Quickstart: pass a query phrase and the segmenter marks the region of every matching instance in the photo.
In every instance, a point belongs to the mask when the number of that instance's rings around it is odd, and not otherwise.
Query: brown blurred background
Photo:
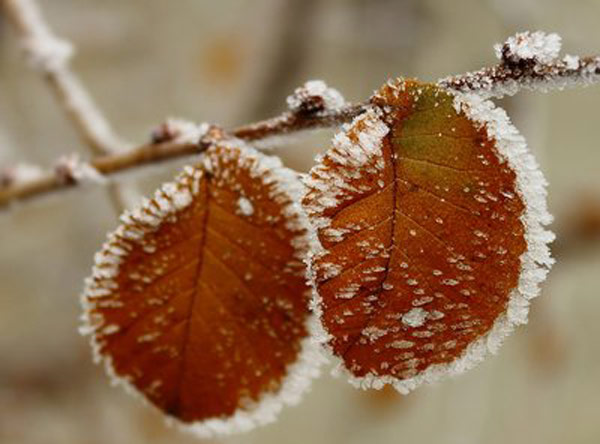
[[[600,0],[284,0],[176,0],[45,0],[40,3],[56,33],[73,41],[78,49],[73,65],[121,136],[134,143],[147,141],[150,130],[169,115],[233,126],[273,115],[284,109],[285,97],[304,80],[320,77],[339,89],[349,100],[363,100],[390,76],[407,75],[429,80],[495,63],[491,45],[522,29],[541,30],[561,33],[565,52],[585,54],[600,52]],[[300,406],[286,409],[277,423],[243,435],[211,441],[222,443],[346,443],[526,444],[599,443],[600,437],[600,149],[598,142],[600,86],[548,94],[524,93],[503,102],[539,159],[550,184],[550,206],[559,238],[553,247],[558,261],[533,308],[528,325],[509,338],[499,354],[463,376],[401,396],[390,391],[361,392],[326,372]],[[92,364],[87,340],[78,335],[79,291],[106,232],[116,225],[116,217],[102,189],[89,189],[39,201],[0,215],[0,444],[192,443],[197,440],[165,426],[160,416],[109,384],[101,368]],[[41,78],[26,66],[11,28],[0,18],[0,166],[23,161],[49,166],[61,153],[87,153]],[[278,151],[290,166],[306,170],[316,152],[326,147],[330,131],[305,137]],[[178,162],[121,178],[131,202],[174,174]]]

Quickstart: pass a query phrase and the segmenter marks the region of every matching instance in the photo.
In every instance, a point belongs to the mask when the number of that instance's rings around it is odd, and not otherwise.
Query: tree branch
[[[560,44],[560,37],[555,34],[551,34],[523,32],[511,37],[502,45],[495,45],[496,54],[502,63],[473,72],[441,79],[438,83],[443,86],[453,90],[465,93],[475,93],[486,98],[500,98],[506,96],[511,96],[524,89],[545,92],[552,90],[561,90],[567,87],[585,86],[600,82],[600,57],[596,56],[581,57],[568,55],[559,60]]]
[[[73,52],[72,44],[55,36],[41,14],[35,0],[0,0],[0,8],[15,30],[32,67],[41,72],[81,139],[94,156],[106,155],[126,149],[130,146],[118,138],[103,115],[77,77],[70,69],[69,62]],[[118,214],[123,210],[124,204],[118,185],[110,185],[108,191],[109,198]]]
[[[97,171],[103,178],[107,178],[117,173],[145,166],[158,164],[162,162],[200,153],[207,146],[197,142],[193,143],[187,136],[179,134],[165,136],[162,130],[160,135],[154,134],[154,141],[136,148],[122,152],[97,157],[92,159],[88,165]],[[349,104],[337,110],[326,110],[311,114],[287,112],[278,117],[233,129],[229,133],[244,140],[255,141],[305,130],[338,126],[351,120],[366,109],[367,104]],[[0,186],[0,210],[12,203],[75,187],[85,182],[73,177],[66,179],[55,171],[22,181],[10,181],[5,179],[5,187]]]
[[[16,31],[32,67],[41,72],[82,139],[95,155],[102,155],[116,152],[129,146],[116,136],[108,123],[76,76],[69,67],[69,60],[72,56],[73,50],[71,43],[55,36],[44,20],[34,0],[0,0],[0,6],[6,18]]]
[[[583,57],[567,56],[559,61],[560,39],[555,35],[548,36],[542,33],[522,33],[510,38],[504,45],[497,45],[496,50],[502,62],[494,67],[441,80],[440,85],[459,92],[479,94],[484,97],[501,97],[508,94],[513,94],[524,88],[545,91],[552,89],[561,89],[567,86],[596,83],[600,81],[600,57]],[[343,105],[336,103],[338,93],[331,94],[331,90],[323,90],[324,85],[319,82],[309,82],[303,87],[298,89],[288,102],[297,104],[291,110],[274,118],[230,130],[230,134],[248,141],[256,141],[309,129],[335,127],[350,121],[369,107],[369,102]],[[202,143],[199,127],[191,128],[181,131],[181,126],[165,124],[154,135],[153,142],[128,151],[104,155],[91,160],[86,166],[95,169],[103,179],[116,173],[199,153],[207,146]],[[74,187],[83,182],[73,173],[68,180],[54,172],[21,181],[6,181],[0,180],[0,210],[11,203]]]
[[[512,65],[500,64],[474,72],[446,78],[439,81],[439,84],[450,89],[466,93],[476,93],[485,97],[501,98],[505,96],[511,96],[524,89],[544,92],[571,87],[591,85],[600,81],[600,57],[578,57],[569,62],[562,60],[544,64],[532,64]]]

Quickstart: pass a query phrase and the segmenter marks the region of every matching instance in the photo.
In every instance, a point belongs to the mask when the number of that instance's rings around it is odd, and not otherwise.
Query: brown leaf
[[[333,146],[310,172],[304,204],[317,231],[323,249],[312,258],[311,270],[317,295],[316,304],[324,331],[323,339],[357,386],[379,388],[388,382],[404,393],[425,381],[435,380],[444,374],[461,372],[481,360],[488,349],[494,351],[514,325],[525,322],[529,300],[537,294],[537,287],[552,262],[546,245],[553,237],[541,227],[551,220],[545,209],[545,182],[525,144],[502,110],[475,97],[457,96],[435,85],[400,80],[386,84],[372,99],[374,107],[356,119],[348,129],[335,136]]]
[[[294,403],[317,371],[319,360],[309,345],[308,328],[309,313],[303,260],[308,246],[306,222],[297,202],[303,187],[294,172],[283,167],[278,159],[262,155],[237,140],[227,139],[209,148],[198,165],[188,168],[172,183],[165,185],[140,208],[122,217],[123,225],[111,234],[100,252],[84,295],[86,332],[90,333],[97,356],[105,362],[109,373],[143,396],[161,410],[202,435],[242,431],[273,419],[283,402]]]

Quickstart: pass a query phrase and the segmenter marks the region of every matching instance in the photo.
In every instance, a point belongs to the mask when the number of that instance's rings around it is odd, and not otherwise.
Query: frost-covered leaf
[[[405,393],[425,381],[466,370],[482,359],[488,350],[494,351],[515,325],[526,322],[529,300],[537,295],[539,285],[552,262],[547,246],[553,235],[542,228],[552,218],[546,213],[545,182],[521,135],[510,123],[504,111],[476,97],[458,96],[435,85],[400,80],[386,84],[372,99],[374,106],[334,137],[333,145],[306,177],[308,190],[303,202],[323,247],[312,256],[311,271],[315,292],[315,306],[321,322],[323,340],[356,386],[379,388],[388,383]]]
[[[295,173],[283,167],[278,159],[262,155],[238,140],[224,139],[209,148],[198,165],[188,168],[172,183],[166,184],[138,209],[122,217],[122,225],[110,235],[100,252],[83,296],[85,332],[90,334],[97,357],[104,361],[111,376],[145,398],[179,423],[203,436],[247,430],[258,424],[272,421],[284,403],[295,403],[318,371],[319,357],[310,345],[308,297],[303,260],[308,248],[307,224],[299,203],[302,187]]]

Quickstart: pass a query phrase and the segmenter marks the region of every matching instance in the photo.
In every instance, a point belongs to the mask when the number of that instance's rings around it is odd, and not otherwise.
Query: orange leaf
[[[445,374],[462,372],[480,361],[488,350],[494,351],[515,324],[525,323],[529,300],[534,297],[552,262],[546,245],[553,237],[542,226],[550,221],[545,202],[545,182],[519,133],[510,123],[504,111],[476,97],[458,96],[435,85],[400,80],[386,84],[372,99],[373,108],[357,118],[350,127],[335,136],[332,148],[322,157],[306,179],[308,190],[303,202],[323,248],[313,256],[311,268],[316,294],[315,303],[323,330],[323,340],[349,374],[351,383],[364,388],[393,384],[400,392],[407,392],[423,382],[436,380]]]
[[[202,436],[247,430],[255,425],[271,421],[284,403],[294,403],[307,387],[310,378],[316,376],[319,360],[309,343],[308,332],[309,310],[303,258],[308,247],[306,222],[297,199],[303,188],[294,172],[283,167],[278,159],[262,155],[237,140],[221,140],[207,150],[198,166],[189,167],[172,183],[166,184],[138,209],[121,217],[124,224],[111,234],[97,257],[92,276],[88,279],[84,297],[86,332],[91,333],[96,355],[105,362],[108,372],[120,382],[140,393],[155,406]]]

